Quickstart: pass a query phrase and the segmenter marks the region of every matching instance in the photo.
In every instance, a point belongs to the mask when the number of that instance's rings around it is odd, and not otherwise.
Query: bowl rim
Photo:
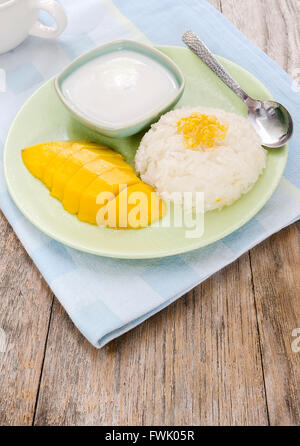
[[[120,132],[129,130],[146,122],[151,121],[170,107],[179,100],[183,93],[185,86],[185,79],[181,70],[173,60],[155,47],[134,40],[124,39],[120,39],[100,45],[86,52],[75,59],[56,76],[54,80],[55,90],[63,104],[67,107],[70,112],[87,125],[92,125],[95,129],[102,130],[106,132]],[[84,113],[74,107],[72,102],[67,99],[63,92],[61,87],[64,80],[68,75],[72,73],[78,68],[97,57],[99,52],[106,51],[104,54],[110,53],[109,48],[114,52],[125,48],[135,50],[143,54],[148,55],[158,62],[162,61],[167,69],[174,75],[178,85],[178,89],[171,100],[147,114],[143,115],[142,119],[137,119],[129,124],[122,126],[108,126],[100,121],[94,120],[90,118]]]

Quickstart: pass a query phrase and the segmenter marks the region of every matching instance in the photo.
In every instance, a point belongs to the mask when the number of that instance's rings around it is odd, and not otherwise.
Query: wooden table
[[[0,223],[1,239],[0,281],[1,291],[0,327],[6,332],[8,345],[5,353],[0,353],[0,425],[196,425],[300,425],[300,354],[292,351],[293,330],[300,326],[300,224],[295,224],[275,235],[247,253],[237,261],[212,277],[172,305],[135,329],[112,342],[100,351],[92,347],[76,329],[40,275],[3,216]],[[300,4],[295,0],[209,0],[247,36],[257,44],[292,75],[296,68],[300,69]]]

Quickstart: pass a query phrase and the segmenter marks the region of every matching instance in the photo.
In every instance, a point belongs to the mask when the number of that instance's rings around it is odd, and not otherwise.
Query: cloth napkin
[[[215,53],[227,57],[250,71],[267,86],[275,98],[288,107],[295,121],[295,134],[290,146],[289,160],[280,186],[259,214],[243,227],[221,241],[187,254],[155,260],[119,260],[94,256],[71,249],[47,237],[28,222],[16,208],[9,196],[2,177],[0,181],[1,209],[47,282],[77,327],[90,342],[97,347],[101,347],[111,340],[134,327],[178,298],[214,273],[275,232],[299,219],[300,213],[300,150],[300,89],[292,88],[292,79],[260,50],[248,40],[216,10],[204,0],[117,0],[113,3],[109,0],[61,0],[70,21],[66,30],[55,42],[31,37],[16,49],[0,57],[0,142],[2,147],[10,124],[19,108],[30,95],[49,78],[57,73],[73,59],[87,50],[111,40],[126,38],[157,44],[181,44],[181,35],[188,29],[193,29]],[[42,14],[41,19],[47,24],[48,17]],[[6,90],[4,83],[3,69],[6,73]]]

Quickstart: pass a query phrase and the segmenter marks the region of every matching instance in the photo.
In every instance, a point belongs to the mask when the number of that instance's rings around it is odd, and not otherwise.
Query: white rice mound
[[[169,112],[161,117],[159,121],[151,126],[150,130],[143,136],[135,158],[135,166],[143,181],[153,186],[161,197],[167,200],[177,201],[171,195],[175,192],[204,192],[204,207],[205,211],[211,210],[232,204],[253,187],[266,165],[266,150],[261,147],[260,140],[247,118],[217,109],[197,107],[184,107]],[[186,117],[196,112],[216,116],[222,124],[229,124],[225,140],[217,144],[214,150],[204,150],[200,147],[192,150],[185,147],[182,134],[177,133],[177,123],[182,117]]]

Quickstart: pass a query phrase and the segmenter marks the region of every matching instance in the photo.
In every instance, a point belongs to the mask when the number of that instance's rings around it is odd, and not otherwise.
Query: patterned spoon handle
[[[198,56],[199,56],[202,61],[206,63],[211,70],[235,93],[245,102],[249,96],[244,92],[240,86],[231,76],[219,62],[206,46],[193,31],[186,31],[182,38],[183,42]]]

